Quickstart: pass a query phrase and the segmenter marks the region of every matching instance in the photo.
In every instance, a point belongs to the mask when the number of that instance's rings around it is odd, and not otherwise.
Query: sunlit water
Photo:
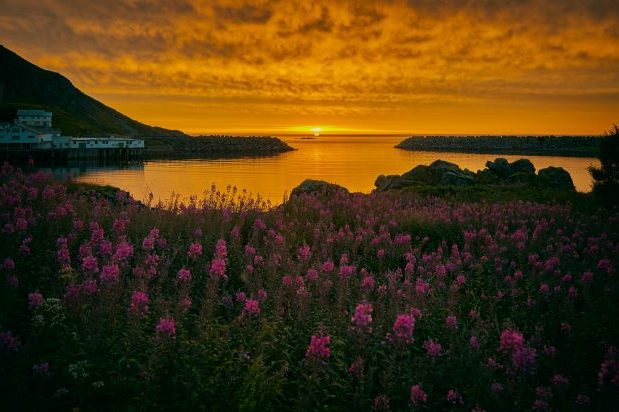
[[[174,192],[184,198],[194,195],[200,196],[214,184],[221,190],[225,190],[228,185],[235,186],[277,204],[305,179],[316,179],[336,183],[351,190],[368,193],[373,190],[376,177],[382,174],[401,174],[420,164],[428,164],[438,159],[449,161],[474,171],[483,169],[487,160],[504,157],[511,161],[524,157],[530,159],[538,169],[550,166],[561,166],[569,172],[578,190],[585,192],[591,189],[591,179],[586,169],[590,165],[600,165],[596,158],[583,158],[561,157],[424,152],[412,152],[394,148],[406,136],[347,136],[343,137],[321,136],[311,140],[298,137],[284,137],[285,142],[298,150],[270,157],[211,160],[151,160],[125,167],[96,167],[55,169],[56,174],[75,174],[77,181],[118,187],[131,193],[136,199],[145,200],[151,192],[156,200],[168,200]]]

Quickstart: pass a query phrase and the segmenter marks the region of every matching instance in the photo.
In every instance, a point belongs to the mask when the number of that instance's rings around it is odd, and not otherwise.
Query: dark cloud
[[[119,0],[111,1],[71,0],[0,0],[0,37],[5,45],[34,62],[64,74],[87,92],[129,100],[141,95],[198,97],[219,102],[219,110],[233,110],[234,100],[254,103],[279,101],[286,112],[337,112],[342,102],[349,102],[349,110],[362,112],[384,103],[399,107],[404,112],[416,104],[463,104],[473,101],[494,104],[511,100],[531,102],[541,94],[554,101],[575,101],[578,94],[591,103],[597,94],[605,105],[619,110],[618,92],[619,76],[619,0],[400,0],[366,1],[359,0],[296,2],[280,0],[214,0],[210,3],[197,0]]]
[[[225,22],[242,23],[248,23],[263,24],[269,21],[272,16],[271,10],[263,8],[261,8],[251,4],[247,4],[235,7],[215,5],[213,8],[216,18]]]

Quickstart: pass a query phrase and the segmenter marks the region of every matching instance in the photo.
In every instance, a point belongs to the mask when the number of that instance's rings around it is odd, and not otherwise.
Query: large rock
[[[520,159],[515,161],[510,164],[510,175],[519,173],[526,174],[535,174],[535,168],[531,161],[527,159]]]
[[[379,191],[382,191],[390,189],[394,189],[395,183],[400,179],[400,175],[379,175],[375,181],[375,185]]]
[[[461,186],[466,186],[474,184],[474,176],[471,172],[471,175],[467,174],[466,171],[455,172],[451,171],[448,171],[442,175],[439,183],[442,185]]]
[[[504,158],[498,158],[493,161],[487,161],[485,165],[489,172],[493,174],[502,179],[507,178],[511,174],[511,170],[509,162]]]
[[[400,176],[394,175],[386,176],[382,175],[377,178],[375,184],[377,190],[381,191],[419,185],[453,185],[460,186],[474,184],[474,173],[468,170],[462,170],[455,164],[441,160],[437,160],[429,165],[419,165]]]
[[[573,183],[572,179],[570,175],[566,170],[561,167],[547,167],[539,170],[538,175],[538,179],[540,186],[547,188],[555,189],[568,190],[575,191],[575,187]]]
[[[304,193],[311,193],[330,194],[334,194],[339,192],[350,193],[347,189],[339,185],[319,180],[306,179],[298,186],[293,189],[290,196],[296,196],[300,195]]]

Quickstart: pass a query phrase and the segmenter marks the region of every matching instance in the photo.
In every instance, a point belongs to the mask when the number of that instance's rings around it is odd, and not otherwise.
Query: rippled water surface
[[[474,154],[454,153],[412,152],[393,148],[406,136],[321,136],[314,139],[302,139],[298,137],[284,137],[285,142],[298,150],[270,157],[211,160],[151,160],[123,167],[90,167],[55,169],[56,174],[75,174],[77,181],[115,186],[130,192],[136,199],[144,200],[151,192],[156,200],[167,200],[175,193],[186,199],[190,195],[201,195],[214,184],[223,191],[229,184],[261,196],[275,204],[280,203],[286,194],[306,178],[324,180],[344,186],[352,191],[369,192],[373,189],[376,177],[381,174],[401,174],[420,164],[428,164],[439,158],[459,165],[474,171],[484,168],[485,162],[502,156],[511,161],[524,157],[529,158],[538,169],[550,166],[561,166],[570,172],[578,191],[590,191],[591,181],[586,169],[590,164],[599,165],[598,159],[592,158]]]

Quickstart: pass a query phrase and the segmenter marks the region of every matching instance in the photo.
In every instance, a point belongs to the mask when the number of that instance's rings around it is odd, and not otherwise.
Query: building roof
[[[71,139],[75,141],[93,141],[97,140],[114,141],[139,141],[143,139],[122,138],[118,137],[68,137]]]
[[[17,116],[51,116],[53,112],[44,111],[46,110],[32,109],[21,109],[17,110]]]

